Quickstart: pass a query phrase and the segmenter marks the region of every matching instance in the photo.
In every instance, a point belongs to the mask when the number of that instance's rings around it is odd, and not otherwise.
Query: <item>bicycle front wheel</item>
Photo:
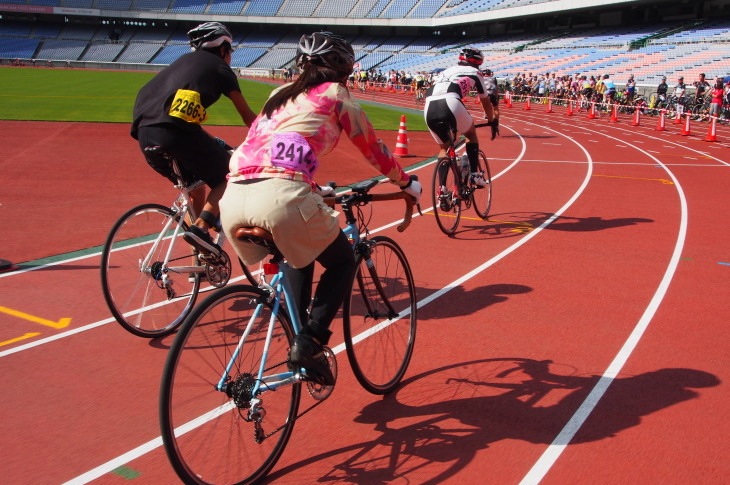
[[[221,289],[203,300],[184,322],[175,338],[167,358],[162,377],[159,407],[162,438],[167,455],[178,476],[187,484],[255,484],[268,474],[283,452],[292,432],[301,396],[301,384],[297,383],[271,390],[264,384],[254,393],[263,356],[272,309],[263,290],[246,285],[232,285]],[[293,328],[283,311],[274,319],[270,345],[264,366],[266,375],[287,373],[288,351],[293,338]],[[250,331],[241,347],[237,349],[245,330],[250,324]],[[258,306],[260,313],[253,315]]]
[[[112,228],[105,243],[101,258],[101,284],[105,300],[113,316],[124,329],[138,336],[150,338],[164,336],[174,331],[193,307],[199,290],[199,278],[192,277],[188,272],[176,271],[172,265],[188,267],[198,265],[191,246],[184,242],[181,237],[188,225],[183,221],[177,237],[172,236],[178,224],[178,215],[169,208],[156,204],[144,204],[130,210],[121,217]]]
[[[395,389],[405,374],[412,355],[416,336],[417,308],[415,286],[410,267],[404,253],[394,240],[384,236],[376,236],[358,246],[358,267],[350,297],[345,299],[343,310],[343,325],[347,354],[355,376],[365,389],[374,394],[386,394]]]
[[[455,163],[450,159],[440,159],[436,164],[432,181],[432,194],[433,210],[437,224],[441,231],[445,234],[450,236],[454,234],[460,222],[461,211],[460,188],[460,179],[461,175]]]
[[[477,215],[483,220],[487,219],[491,208],[492,198],[492,184],[491,173],[487,157],[481,150],[478,159],[478,171],[482,172],[486,183],[485,187],[472,186],[472,195],[473,206]]]

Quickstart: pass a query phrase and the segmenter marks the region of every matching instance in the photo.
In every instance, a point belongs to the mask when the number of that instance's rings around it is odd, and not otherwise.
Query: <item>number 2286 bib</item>
[[[182,89],[178,89],[174,97],[168,113],[171,116],[179,118],[187,122],[199,124],[205,122],[207,118],[207,113],[201,102],[199,92]]]
[[[271,148],[271,161],[274,166],[292,170],[303,173],[311,180],[318,167],[319,163],[311,148],[304,137],[298,133],[292,132],[286,132],[282,133],[274,133]]]

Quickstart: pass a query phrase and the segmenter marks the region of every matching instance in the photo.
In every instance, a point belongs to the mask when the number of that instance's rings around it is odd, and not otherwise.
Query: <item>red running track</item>
[[[338,386],[328,401],[297,422],[291,442],[271,476],[271,483],[598,483],[722,484],[730,473],[725,451],[730,433],[727,416],[730,256],[727,243],[730,132],[720,126],[717,142],[703,142],[707,124],[695,125],[693,136],[680,136],[678,127],[656,132],[653,118],[634,128],[629,119],[610,122],[517,106],[502,109],[502,135],[495,142],[483,141],[494,174],[494,205],[487,223],[467,212],[459,233],[452,240],[439,232],[430,210],[430,193],[423,197],[424,212],[403,235],[387,229],[405,248],[418,284],[419,328],[415,354],[402,387],[383,399],[359,389],[342,354]],[[0,273],[0,391],[4,397],[0,434],[5,452],[3,482],[15,484],[60,483],[176,483],[159,441],[157,402],[160,372],[171,338],[149,341],[130,336],[111,321],[99,288],[98,247],[117,216],[139,201],[166,202],[171,193],[164,181],[151,176],[122,125],[5,122],[2,130],[14,143],[5,145],[2,258],[26,264],[23,270]],[[346,142],[326,161],[321,180],[353,181],[372,174],[365,164],[341,163],[355,157]],[[436,152],[427,134],[410,132],[408,165],[427,161]],[[374,228],[400,216],[401,204],[376,206]],[[434,166],[427,163],[414,170],[428,188]],[[392,95],[385,102],[414,107],[409,97]],[[233,141],[241,129],[219,128],[216,133]],[[382,134],[389,146],[395,145],[396,131]],[[51,266],[37,259],[62,254]],[[341,342],[338,325],[332,344]]]

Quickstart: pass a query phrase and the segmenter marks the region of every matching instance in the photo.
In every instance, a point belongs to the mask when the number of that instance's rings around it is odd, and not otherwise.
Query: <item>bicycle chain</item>
[[[326,399],[317,401],[308,408],[301,412],[297,414],[291,422],[291,424],[295,423],[301,417],[308,413],[313,409],[323,403]],[[263,436],[265,440],[281,431],[284,427],[288,425],[289,423],[282,425],[265,435]],[[273,365],[265,371],[269,371],[275,368],[288,363],[288,361]]]

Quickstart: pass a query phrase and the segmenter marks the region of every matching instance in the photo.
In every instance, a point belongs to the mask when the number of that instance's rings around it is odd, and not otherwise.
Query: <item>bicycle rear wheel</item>
[[[456,163],[449,159],[442,159],[436,163],[432,180],[432,194],[433,210],[437,224],[441,231],[445,234],[450,236],[454,234],[460,222],[461,210],[461,201],[459,195],[460,177],[461,175]]]
[[[187,484],[213,484],[256,483],[268,474],[283,452],[292,432],[301,396],[301,384],[297,383],[271,392],[263,385],[261,394],[251,396],[261,363],[272,307],[266,300],[268,293],[247,285],[231,285],[219,290],[202,301],[188,317],[176,336],[166,360],[161,383],[159,410],[162,438],[167,455],[178,476]],[[283,310],[274,321],[272,339],[265,365],[267,375],[287,372],[288,351],[293,338],[293,329]],[[262,303],[261,312],[253,322],[251,330],[242,347],[236,349],[258,303]],[[221,391],[216,390],[229,363],[233,363]],[[254,398],[260,398],[260,413],[252,415],[251,406]],[[260,417],[260,428],[253,422]]]
[[[479,187],[472,185],[472,191],[471,193],[474,209],[476,213],[481,219],[485,220],[487,219],[491,208],[492,198],[492,186],[491,173],[487,157],[481,150],[478,159],[478,171],[482,171],[486,183],[486,187]]]
[[[349,298],[345,299],[343,310],[343,325],[347,354],[355,376],[364,389],[374,394],[386,394],[395,389],[405,374],[412,355],[416,336],[417,308],[415,286],[410,267],[402,250],[394,240],[384,236],[377,236],[358,245],[358,268]]]
[[[169,208],[156,204],[144,204],[129,210],[115,223],[106,240],[101,259],[101,281],[104,297],[113,316],[124,329],[135,335],[148,338],[164,336],[174,331],[182,322],[194,305],[200,285],[199,278],[191,278],[189,273],[169,271],[163,263],[169,250],[170,254],[169,261],[182,266],[198,265],[191,247],[180,238],[187,225],[184,221],[178,238],[173,238],[173,231],[177,225],[179,216]],[[148,261],[145,267],[141,267],[144,261]],[[168,280],[165,287],[163,276]],[[168,226],[167,233],[161,233]]]

